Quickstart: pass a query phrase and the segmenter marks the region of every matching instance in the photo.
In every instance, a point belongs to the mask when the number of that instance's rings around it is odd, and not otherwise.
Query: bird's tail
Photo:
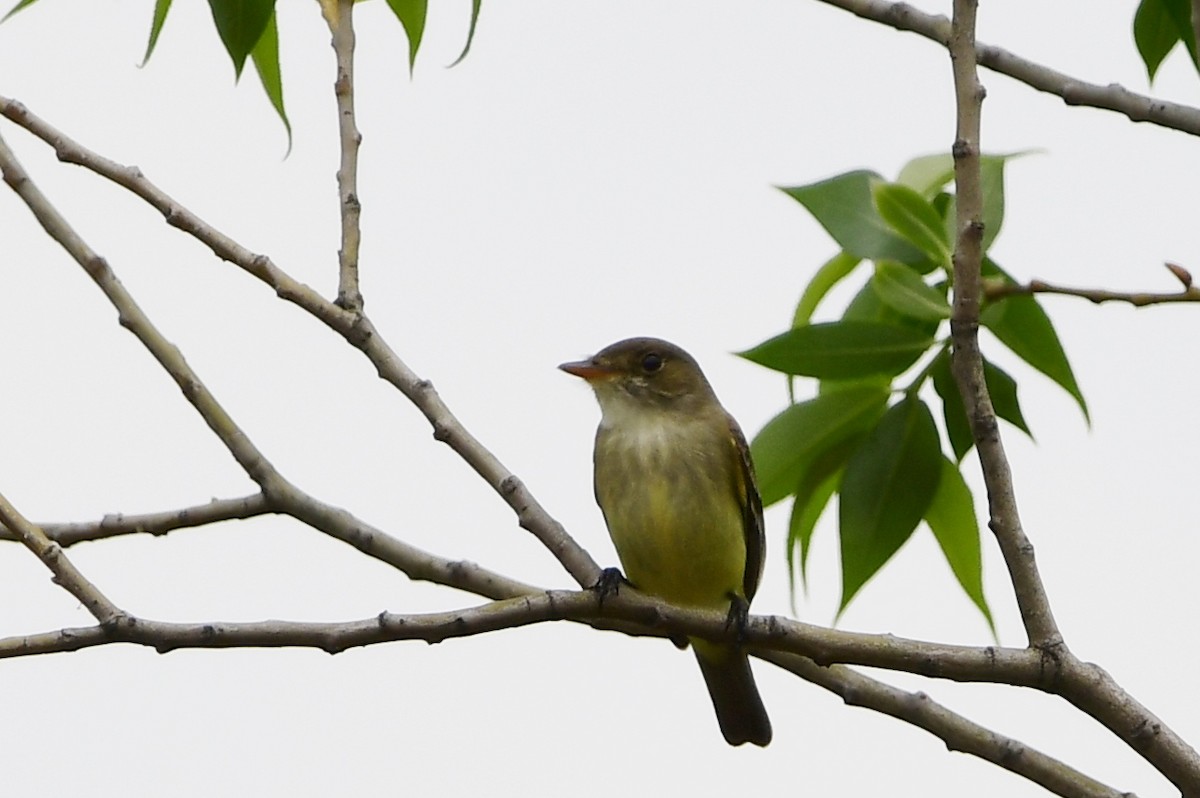
[[[717,645],[707,641],[692,639],[692,644],[712,701],[722,733],[728,743],[735,746],[748,742],[765,747],[772,739],[771,725],[757,688],[745,650],[725,645]]]

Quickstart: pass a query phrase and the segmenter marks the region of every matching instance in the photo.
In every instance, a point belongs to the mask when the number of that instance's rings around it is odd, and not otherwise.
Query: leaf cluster
[[[791,403],[756,435],[751,446],[765,506],[793,498],[788,537],[789,576],[804,578],[815,525],[837,493],[842,572],[840,612],[924,522],[932,532],[962,588],[991,626],[991,614],[982,587],[980,532],[971,491],[960,472],[960,463],[975,444],[969,420],[952,373],[948,331],[955,217],[952,157],[939,154],[914,159],[890,182],[871,171],[853,171],[807,185],[781,188],[815,218],[841,249],[817,270],[801,295],[790,329],[739,354],[754,362],[794,378],[809,377],[820,381],[815,398]],[[1033,296],[1010,295],[984,306],[980,320],[1009,350],[1069,392],[1087,419],[1089,411],[1052,322]],[[1004,221],[1004,165],[1016,155],[983,155],[984,247],[990,249]],[[995,364],[985,361],[985,376],[998,416],[1030,435],[1014,378]],[[813,322],[814,314],[836,284],[864,271],[866,280],[835,321]],[[985,278],[1012,283],[1008,274],[988,256],[984,260]],[[941,431],[923,388],[929,385],[940,406]]]
[[[247,57],[251,59],[268,99],[287,130],[290,148],[291,127],[284,104],[282,74],[279,57],[279,40],[275,11],[277,0],[208,0],[216,30],[234,67],[235,80],[240,79]],[[402,26],[408,41],[409,66],[412,70],[423,38],[429,2],[425,0],[387,0],[387,5]],[[156,0],[147,45],[142,64],[147,63],[155,49],[172,4],[172,0]],[[460,63],[469,52],[474,37],[482,0],[473,0],[467,40],[461,53],[451,66]],[[336,25],[338,0],[319,0],[322,10],[331,27]],[[34,4],[38,0],[20,0],[0,21],[5,21],[18,12]]]

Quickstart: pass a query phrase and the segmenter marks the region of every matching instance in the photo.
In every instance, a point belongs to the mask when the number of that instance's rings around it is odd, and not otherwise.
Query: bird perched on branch
[[[586,380],[594,391],[603,415],[594,442],[594,491],[628,581],[636,588],[680,606],[725,611],[733,623],[743,624],[762,575],[765,547],[761,503],[745,438],[734,419],[724,410],[696,361],[680,347],[655,338],[634,338],[611,344],[589,359],[561,364],[560,369]],[[691,638],[691,644],[703,674],[724,738],[732,745],[768,745],[773,734],[745,652],[740,645]]]

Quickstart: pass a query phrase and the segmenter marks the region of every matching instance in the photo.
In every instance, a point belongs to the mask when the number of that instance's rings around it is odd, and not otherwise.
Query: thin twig
[[[1132,793],[1122,792],[1097,781],[1064,763],[1024,743],[991,730],[939,704],[923,692],[908,692],[871,678],[848,667],[837,665],[825,667],[799,655],[759,651],[759,657],[775,664],[806,680],[840,696],[847,705],[867,708],[921,728],[941,739],[949,750],[973,755],[1026,778],[1055,794],[1069,798],[1135,798]]]
[[[324,299],[310,287],[296,281],[264,255],[254,253],[212,227],[145,178],[139,169],[120,164],[85,148],[32,113],[20,102],[0,96],[0,113],[53,147],[59,160],[82,166],[134,193],[163,214],[168,224],[184,231],[211,248],[218,257],[235,264],[273,289],[279,297],[307,311],[365,354],[374,365],[380,377],[399,389],[428,418],[436,439],[445,442],[493,488],[517,514],[520,525],[535,535],[582,587],[594,585],[601,571],[593,559],[535,499],[522,482],[458,421],[429,381],[418,377],[389,346],[365,314],[349,312]],[[277,486],[277,492],[282,493],[284,486]]]
[[[355,38],[352,14],[355,0],[337,0],[336,16],[328,19],[336,61],[336,78],[334,86],[339,122],[340,162],[337,178],[341,221],[341,247],[339,251],[339,282],[337,306],[353,312],[360,312],[363,306],[363,299],[359,287],[359,258],[361,235],[360,217],[361,209],[357,186],[358,154],[362,136],[356,125],[354,101],[354,60]]]
[[[175,530],[198,527],[230,520],[242,520],[273,512],[262,493],[231,499],[215,499],[205,504],[167,511],[135,515],[117,513],[104,516],[100,521],[80,523],[45,523],[38,525],[51,540],[66,548],[81,542],[96,541],[119,536],[137,534],[164,535]],[[19,535],[0,525],[0,540],[20,540]]]
[[[1032,280],[1026,284],[1016,284],[1005,281],[985,282],[984,295],[990,302],[1014,295],[1053,294],[1081,297],[1097,304],[1108,302],[1123,302],[1138,307],[1162,304],[1195,302],[1200,301],[1200,288],[1192,286],[1176,292],[1124,292],[1101,289],[1077,288],[1058,285],[1039,280]]]
[[[23,517],[4,496],[0,495],[0,522],[16,533],[24,544],[52,573],[54,582],[66,590],[83,604],[100,623],[103,632],[107,633],[111,626],[124,616],[123,612],[111,601],[74,566],[58,544],[50,540],[42,530]],[[10,179],[6,170],[4,180]]]
[[[1200,135],[1200,109],[1132,92],[1115,83],[1105,86],[1086,82],[1024,58],[999,47],[975,43],[976,58],[979,65],[1015,79],[1037,90],[1058,96],[1069,105],[1092,107],[1121,113],[1133,121],[1145,122],[1195,135]],[[883,0],[819,0],[825,4],[837,7],[864,18],[904,31],[912,32],[949,48],[951,23],[942,15],[927,14],[906,3]]]

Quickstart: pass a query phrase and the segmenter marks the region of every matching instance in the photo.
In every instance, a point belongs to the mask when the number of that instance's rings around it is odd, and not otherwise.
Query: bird
[[[721,404],[696,360],[681,348],[660,338],[637,337],[610,344],[588,359],[560,364],[559,369],[585,380],[593,390],[602,413],[594,445],[594,491],[627,581],[641,591],[680,606],[726,612],[731,620],[743,625],[762,576],[765,552],[762,505],[746,440],[738,424]],[[765,747],[772,739],[771,724],[755,682],[746,651],[741,645],[690,638],[723,736],[730,745],[753,744]]]

